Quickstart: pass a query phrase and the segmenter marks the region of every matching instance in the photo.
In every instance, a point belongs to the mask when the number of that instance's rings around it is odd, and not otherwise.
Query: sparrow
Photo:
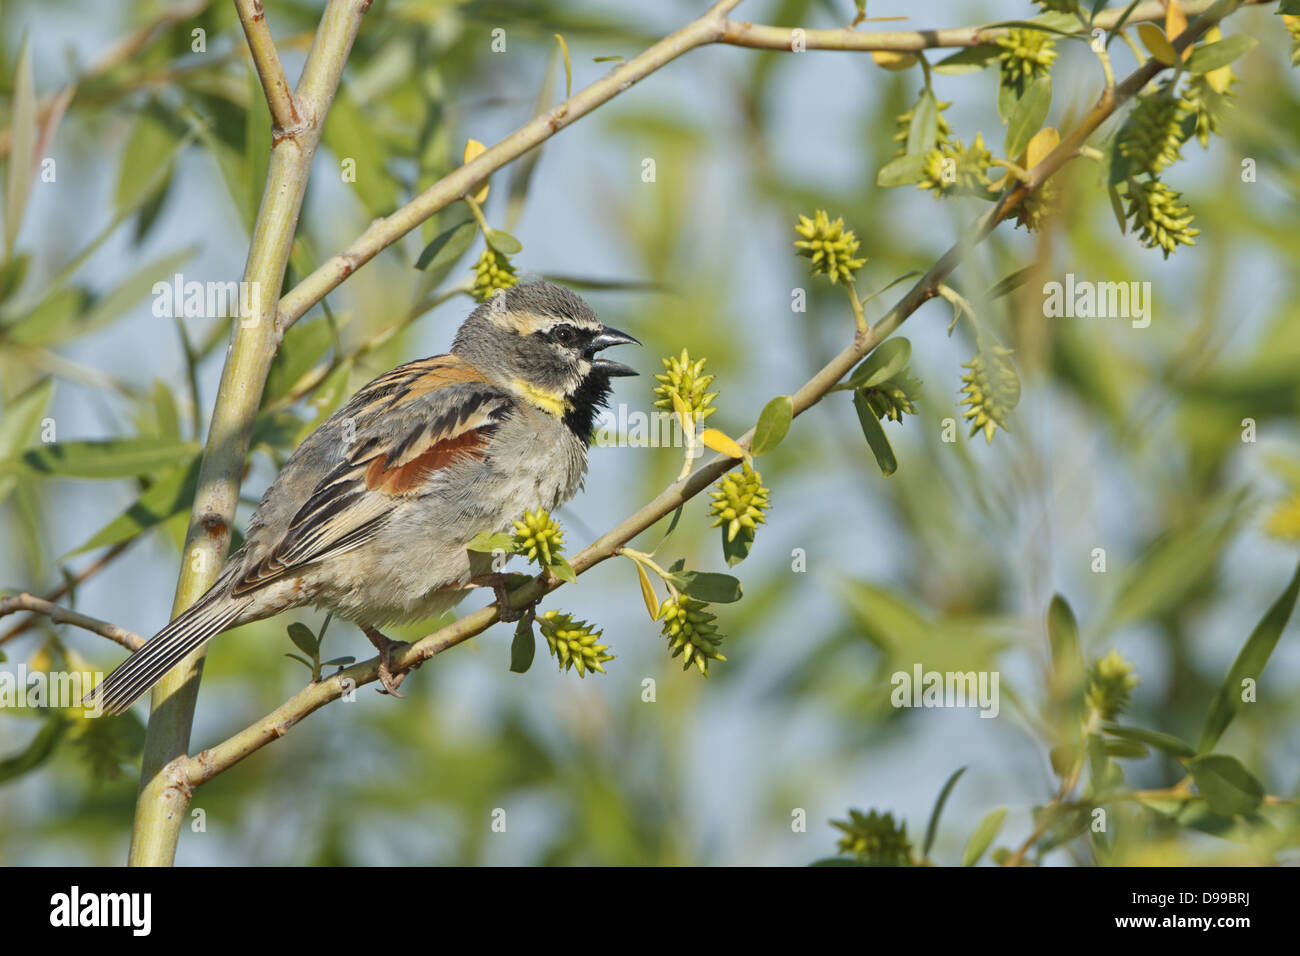
[[[221,632],[301,606],[315,606],[357,624],[381,653],[380,680],[394,696],[404,674],[391,674],[391,653],[402,645],[383,636],[381,626],[427,618],[449,610],[485,577],[467,546],[477,534],[503,532],[527,510],[555,509],[582,488],[597,411],[608,403],[612,377],[638,375],[632,367],[598,356],[608,346],[640,343],[631,335],[605,325],[577,294],[544,280],[514,285],[475,308],[457,331],[450,352],[404,364],[372,380],[301,442],[265,493],[248,526],[244,546],[229,556],[212,588],[107,676],[85,699],[116,715],[126,710],[180,660]],[[502,574],[487,575],[501,604]]]

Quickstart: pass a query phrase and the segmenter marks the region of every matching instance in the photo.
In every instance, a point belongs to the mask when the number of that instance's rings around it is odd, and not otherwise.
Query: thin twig
[[[114,545],[97,560],[75,576],[70,583],[66,581],[43,598],[46,602],[56,602],[69,593],[72,586],[78,586],[100,571],[116,558],[136,539],[131,539]],[[15,624],[10,630],[0,636],[0,647],[33,627],[40,618],[39,614],[34,613]]]
[[[275,44],[266,21],[262,0],[234,0],[235,7],[245,34],[249,50],[267,100],[275,130],[275,138],[295,132],[302,124],[292,90],[287,79]]]
[[[0,617],[23,611],[48,617],[54,624],[70,624],[103,636],[132,651],[136,651],[145,644],[145,639],[114,624],[79,613],[27,593],[23,593],[13,597],[0,598]]]

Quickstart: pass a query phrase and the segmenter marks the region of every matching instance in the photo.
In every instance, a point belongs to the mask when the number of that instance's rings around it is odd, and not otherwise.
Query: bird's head
[[[601,351],[613,345],[639,343],[633,336],[605,325],[591,308],[574,292],[543,280],[514,285],[476,308],[460,327],[451,350],[526,401],[564,419],[584,440],[590,440],[596,411],[606,403],[612,377],[638,375],[634,368],[600,356]]]

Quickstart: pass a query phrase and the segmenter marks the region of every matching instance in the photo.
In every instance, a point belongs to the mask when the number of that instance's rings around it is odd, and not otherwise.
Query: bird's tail
[[[113,671],[85,697],[82,705],[93,708],[96,698],[101,698],[104,711],[110,714],[120,714],[131,706],[183,658],[222,631],[235,624],[247,602],[232,601],[220,583],[172,621]]]

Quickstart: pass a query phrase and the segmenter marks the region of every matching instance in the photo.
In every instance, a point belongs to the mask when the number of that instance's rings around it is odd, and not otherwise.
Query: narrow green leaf
[[[906,142],[906,155],[923,155],[933,149],[937,141],[938,126],[937,128],[938,112],[936,99],[929,88],[924,88],[915,104]]]
[[[170,254],[161,257],[132,272],[126,279],[92,302],[90,307],[76,324],[75,334],[79,337],[89,334],[109,324],[121,316],[124,312],[150,295],[155,284],[162,279],[168,279],[199,251],[199,245],[190,245]]]
[[[947,75],[959,75],[981,71],[997,59],[1001,48],[995,44],[983,44],[965,48],[938,62],[932,67],[933,71]]]
[[[886,340],[874,349],[854,370],[848,379],[847,384],[856,389],[876,387],[891,379],[906,368],[911,359],[911,348],[910,341],[903,337],[895,336]]]
[[[864,435],[885,478],[891,475],[897,470],[897,461],[879,420],[871,407],[863,390],[856,390],[854,394],[853,402]]]
[[[1112,736],[1149,745],[1175,758],[1195,757],[1196,751],[1191,745],[1172,735],[1157,731],[1134,727],[1106,724],[1102,729]]]
[[[1102,793],[1109,773],[1110,763],[1104,740],[1100,734],[1094,733],[1088,733],[1086,746],[1091,780],[1091,793],[1096,794]],[[1064,770],[1059,773],[1064,777],[1070,770]]]
[[[315,680],[316,668],[311,661],[298,654],[290,653],[285,653],[284,656],[300,663],[310,671],[311,671]]]
[[[516,543],[513,535],[506,533],[494,533],[482,532],[471,539],[467,546],[467,550],[477,552],[490,553],[501,549],[507,553],[515,553]]]
[[[793,418],[793,399],[789,396],[783,395],[774,398],[766,404],[755,427],[754,435],[750,450],[752,455],[757,456],[767,453],[779,445],[788,432]]]
[[[36,438],[54,391],[54,378],[46,378],[41,380],[25,391],[6,402],[0,412],[0,462],[13,459]],[[12,492],[17,480],[15,476],[0,469],[0,502],[4,501]]]
[[[72,478],[106,479],[142,476],[191,458],[200,451],[197,443],[153,438],[137,438],[88,441],[66,441],[40,446],[22,453],[17,461],[0,462],[0,469],[15,468],[44,475]]]
[[[967,766],[961,766],[946,781],[937,798],[928,822],[923,844],[922,859],[928,858],[935,839],[937,835],[938,823],[947,800],[956,783],[966,770]]]
[[[69,557],[99,548],[127,541],[150,529],[190,510],[197,488],[200,458],[196,455],[189,463],[178,466],[165,473],[144,492],[132,505],[102,528],[83,544],[64,556]]]
[[[54,392],[55,383],[53,378],[44,378],[0,407],[0,460],[12,459],[35,438]]]
[[[1014,88],[1007,86],[999,85],[997,97],[997,108],[1000,121],[1004,124],[1008,123],[1020,99]]]
[[[1053,700],[1060,706],[1063,722],[1073,722],[1081,713],[1083,708],[1085,667],[1079,638],[1077,621],[1070,607],[1062,595],[1057,594],[1052,598],[1047,617],[1047,627],[1051,651],[1052,669],[1051,687]]]
[[[512,229],[522,215],[534,172],[543,152],[543,145],[529,151],[512,165],[513,170],[509,187],[505,220],[507,229]],[[558,43],[548,60],[531,115],[540,116],[550,108],[552,102],[556,61],[559,56]],[[571,70],[566,47],[564,58],[567,80]]]
[[[727,528],[724,524],[720,529],[724,557],[728,566],[732,567],[742,562],[749,554],[754,542],[754,531],[743,526],[733,539],[728,539]]]
[[[489,229],[485,235],[485,239],[490,246],[499,253],[506,255],[514,255],[521,251],[523,247],[521,242],[516,238],[503,230]]]
[[[1008,120],[1005,146],[1008,157],[1015,158],[1025,151],[1030,141],[1037,132],[1042,129],[1051,105],[1052,91],[1050,76],[1044,76],[1033,82],[1018,101]]]
[[[85,312],[91,296],[84,288],[72,286],[56,286],[46,290],[43,297],[32,309],[7,325],[4,330],[4,338],[8,344],[35,346],[52,344],[75,337],[75,328],[79,317]]]
[[[992,286],[985,295],[991,300],[1007,295],[1024,284],[1038,270],[1039,266],[1034,264],[1015,271],[1005,276]]]
[[[1110,756],[1123,759],[1142,759],[1149,756],[1149,751],[1142,743],[1132,740],[1105,740],[1105,752]]]
[[[154,421],[158,437],[171,440],[179,440],[181,436],[179,414],[172,391],[164,381],[155,377],[152,401]]]
[[[1004,807],[995,810],[986,815],[974,831],[964,851],[961,866],[966,867],[974,866],[996,838],[1002,826],[1008,810]]]
[[[0,305],[4,304],[19,291],[26,276],[31,259],[30,255],[23,253],[14,254],[6,261],[0,261]]]
[[[510,663],[510,671],[516,673],[526,673],[531,666],[535,657],[536,644],[531,617],[527,614],[518,621],[511,646]]]
[[[416,268],[422,270],[436,270],[453,265],[470,247],[478,232],[478,222],[472,217],[452,226],[434,238],[422,252],[416,263]]]
[[[161,116],[152,109],[147,108],[139,111],[122,156],[115,193],[115,204],[123,209],[133,207],[138,203],[142,204],[151,198],[150,193],[165,190],[171,177],[171,167],[175,157],[174,146],[178,137],[163,121]]]
[[[353,173],[345,184],[355,191],[360,201],[371,216],[383,216],[393,211],[398,203],[398,186],[386,167],[389,151],[384,137],[377,134],[373,113],[359,104],[345,84],[336,95],[323,131],[324,143],[340,163],[349,163],[343,169]]]
[[[1119,18],[1109,31],[1106,40],[1106,46],[1109,47],[1110,43],[1116,38],[1129,19],[1134,10],[1141,0],[1131,0]]]
[[[288,330],[272,362],[263,395],[263,406],[289,394],[302,377],[323,360],[333,341],[334,335],[329,322],[322,318],[310,321],[297,323]]]
[[[569,583],[576,583],[576,573],[566,558],[562,555],[554,555],[552,561],[548,566],[550,571],[559,578]]]
[[[1209,754],[1184,762],[1198,789],[1213,812],[1227,816],[1252,813],[1259,807],[1265,794],[1264,786],[1234,757],[1223,754]]]
[[[920,154],[911,154],[896,158],[888,163],[879,170],[876,182],[879,187],[888,188],[919,183],[924,177],[924,168],[925,156]]]
[[[1111,207],[1119,227],[1121,236],[1127,233],[1127,219],[1121,198],[1115,185],[1113,184],[1108,184],[1108,196]]]
[[[690,596],[708,603],[732,603],[742,598],[742,586],[740,581],[732,576],[723,573],[683,571],[673,575],[673,584]]]
[[[19,50],[13,81],[13,93],[9,125],[11,133],[10,150],[8,163],[4,210],[5,259],[12,255],[24,215],[35,171],[35,151],[37,132],[36,99],[29,36],[25,36]]]
[[[1257,683],[1268,660],[1292,614],[1300,591],[1300,565],[1298,565],[1287,587],[1257,625],[1243,646],[1220,688],[1211,702],[1198,747],[1202,753],[1212,750],[1242,705],[1243,680],[1249,679]]]
[[[1211,574],[1238,523],[1241,506],[1240,497],[1228,497],[1185,527],[1176,529],[1153,542],[1124,579],[1103,630],[1146,619],[1176,604],[1198,588]]]
[[[980,29],[1009,28],[1032,29],[1074,38],[1079,36],[1080,25],[1074,15],[1053,11],[1048,11],[1028,20],[1010,20],[982,25]]]
[[[1184,65],[1184,69],[1191,74],[1199,74],[1213,71],[1231,63],[1258,44],[1256,38],[1243,34],[1236,34],[1195,49]]]

